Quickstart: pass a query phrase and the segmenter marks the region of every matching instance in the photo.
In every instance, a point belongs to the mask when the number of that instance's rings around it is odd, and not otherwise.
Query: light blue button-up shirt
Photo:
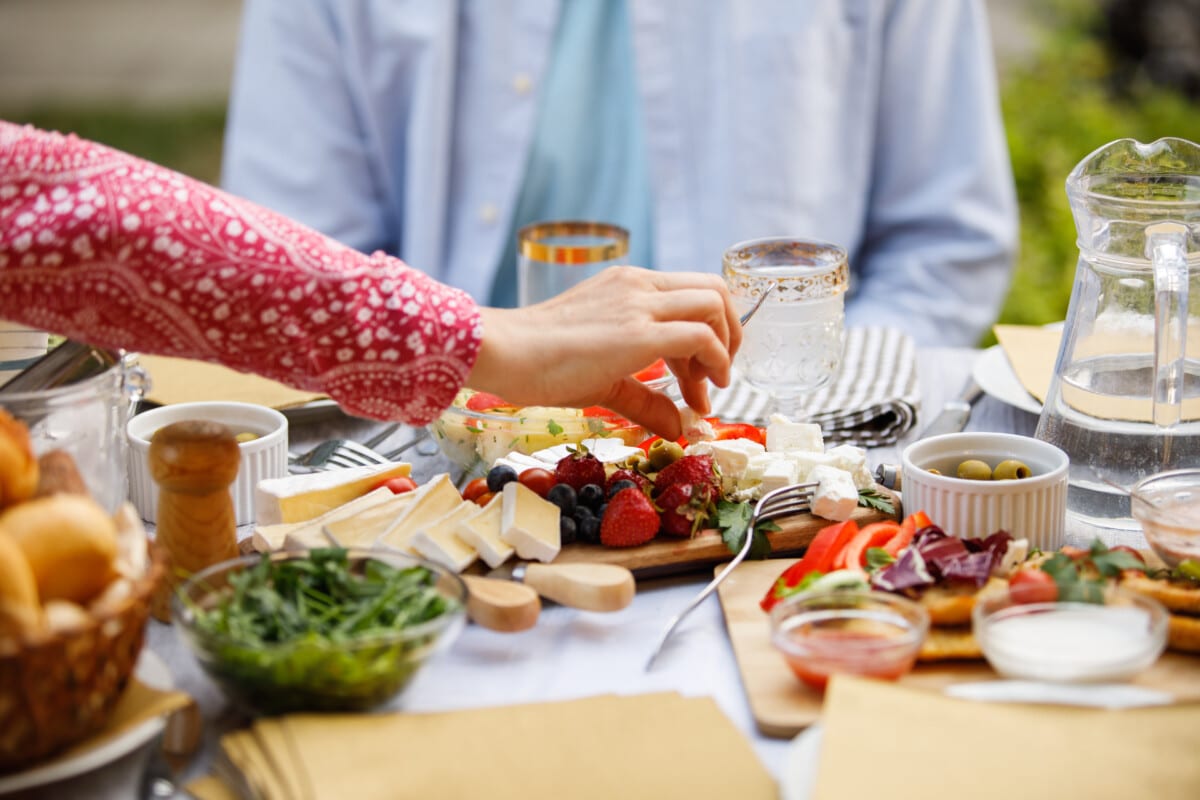
[[[803,236],[843,244],[850,253],[853,293],[846,312],[850,324],[891,324],[907,329],[920,343],[973,344],[994,318],[1007,288],[1016,235],[1014,192],[999,110],[984,8],[979,0],[630,0],[633,49],[653,195],[653,250],[656,269],[719,271],[723,249],[740,240],[775,235]],[[486,302],[509,232],[536,126],[540,90],[554,42],[561,0],[248,0],[230,110],[224,177],[226,188],[293,216],[361,250],[383,249]]]

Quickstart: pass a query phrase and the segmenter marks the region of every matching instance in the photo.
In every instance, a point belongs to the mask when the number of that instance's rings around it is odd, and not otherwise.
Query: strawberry
[[[720,485],[710,455],[690,455],[679,459],[659,472],[655,480],[655,500],[662,513],[663,532],[674,536],[687,537],[693,536],[704,527],[715,512],[715,504],[720,495]]]
[[[612,547],[629,547],[643,544],[653,539],[659,529],[660,522],[658,513],[648,497],[639,488],[631,487],[620,491],[609,500],[600,528],[600,540],[602,544]]]
[[[605,486],[606,492],[611,490],[614,483],[621,480],[629,480],[645,491],[650,489],[652,485],[651,481],[645,476],[635,470],[622,468],[614,471],[608,478]]]
[[[603,488],[606,484],[606,474],[603,464],[593,455],[582,448],[561,459],[557,464],[555,470],[555,478],[558,483],[568,484],[578,492],[584,485],[593,484]]]

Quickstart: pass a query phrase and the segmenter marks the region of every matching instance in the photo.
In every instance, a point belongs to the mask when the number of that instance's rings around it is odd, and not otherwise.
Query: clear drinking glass
[[[745,330],[742,344],[734,363],[746,383],[772,394],[776,411],[794,420],[803,419],[802,396],[827,383],[840,367],[844,338],[844,294],[848,287],[848,264],[846,250],[835,245],[793,238],[767,238],[738,243],[725,251],[722,270],[738,315],[748,311],[769,285],[775,288]]]
[[[518,305],[525,306],[544,301],[598,273],[603,269],[621,262],[628,254],[629,234],[625,229],[613,224],[588,221],[570,220],[539,222],[520,228],[517,239],[518,257],[517,263]]]

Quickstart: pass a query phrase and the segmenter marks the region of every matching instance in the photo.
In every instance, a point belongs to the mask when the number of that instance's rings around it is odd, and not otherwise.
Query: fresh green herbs
[[[858,506],[868,507],[889,515],[895,515],[895,507],[890,497],[878,491],[879,489],[871,488],[859,490]]]
[[[563,427],[552,419],[547,422],[547,430],[550,435],[557,436],[564,431]]]
[[[1108,580],[1119,577],[1124,570],[1145,570],[1145,563],[1139,558],[1126,550],[1110,549],[1097,538],[1087,552],[1078,552],[1074,556],[1063,552],[1056,552],[1040,565],[1041,570],[1049,574],[1058,586],[1058,600],[1102,604]]]
[[[735,554],[739,552],[744,544],[753,514],[753,508],[751,503],[722,500],[717,503],[716,521],[724,542],[731,552]],[[773,521],[763,521],[756,526],[753,535],[753,539],[748,557],[752,559],[764,559],[770,556],[771,546],[766,533],[781,530]]]
[[[866,552],[866,564],[868,573],[873,573],[878,570],[891,564],[896,560],[888,551],[881,547],[869,547]]]
[[[191,603],[193,634],[203,662],[228,691],[255,707],[270,712],[305,709],[316,710],[367,708],[393,695],[409,679],[441,631],[441,626],[422,625],[456,611],[460,603],[436,589],[436,575],[424,566],[394,566],[376,558],[350,558],[344,549],[311,550],[304,558],[273,559],[266,555],[254,566],[228,575],[227,585],[214,594],[214,602]]]

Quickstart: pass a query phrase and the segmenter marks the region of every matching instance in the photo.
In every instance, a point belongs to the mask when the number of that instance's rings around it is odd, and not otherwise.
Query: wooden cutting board
[[[553,563],[599,563],[614,564],[628,568],[639,579],[701,570],[730,560],[733,556],[716,530],[708,530],[691,539],[676,539],[661,536],[644,545],[630,548],[618,548],[581,544],[565,546]],[[834,522],[807,513],[776,521],[781,530],[768,534],[773,558],[800,554],[820,530]],[[860,526],[896,517],[860,505],[852,516]],[[898,496],[882,487],[877,487],[877,491],[889,497],[896,509],[900,508]]]
[[[823,697],[799,682],[770,643],[767,616],[759,607],[759,601],[782,571],[793,563],[795,559],[746,562],[733,571],[717,589],[742,681],[757,727],[765,736],[789,738],[819,719]],[[1167,652],[1152,668],[1136,677],[1134,684],[1169,692],[1181,700],[1200,700],[1200,657]],[[951,684],[998,679],[998,675],[983,661],[920,664],[900,682],[937,691]]]

